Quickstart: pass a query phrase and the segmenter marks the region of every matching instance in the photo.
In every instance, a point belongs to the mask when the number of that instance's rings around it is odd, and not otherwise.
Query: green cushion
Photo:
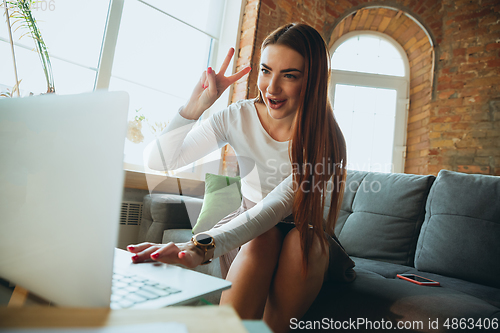
[[[204,199],[201,211],[195,226],[193,228],[193,234],[199,233],[210,229],[223,218],[240,207],[242,198],[241,191],[241,184],[240,177],[231,177],[219,175],[215,175],[207,173],[205,177],[205,192]]]

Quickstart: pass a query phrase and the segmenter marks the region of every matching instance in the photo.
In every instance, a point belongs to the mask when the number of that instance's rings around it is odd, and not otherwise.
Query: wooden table
[[[153,310],[112,310],[105,308],[82,309],[78,308],[64,308],[40,306],[32,307],[0,307],[0,328],[60,328],[64,327],[83,328],[128,325],[161,322],[175,322],[185,324],[189,332],[218,333],[224,332],[239,333],[248,333],[234,310],[227,306],[171,307]]]

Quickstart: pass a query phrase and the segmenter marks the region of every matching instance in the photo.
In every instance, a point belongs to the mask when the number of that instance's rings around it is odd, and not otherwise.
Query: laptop
[[[79,307],[152,308],[188,303],[230,287],[230,282],[176,266],[157,263],[132,264],[128,251],[116,249],[124,178],[123,155],[127,124],[128,93],[98,91],[76,95],[48,95],[0,99],[0,254],[0,276],[57,305]],[[155,288],[164,290],[163,296],[150,297],[140,302],[119,302],[115,291],[121,289],[113,284],[114,303],[110,303],[114,269],[115,277],[124,278],[126,289],[151,292]]]

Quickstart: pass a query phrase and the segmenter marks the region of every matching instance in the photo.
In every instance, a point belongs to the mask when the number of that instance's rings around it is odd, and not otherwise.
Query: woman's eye
[[[291,74],[285,74],[285,78],[294,79],[296,78],[296,76]]]
[[[261,68],[261,72],[265,74],[271,73],[265,68]]]

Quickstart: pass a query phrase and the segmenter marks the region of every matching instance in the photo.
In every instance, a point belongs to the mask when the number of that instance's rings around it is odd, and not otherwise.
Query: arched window
[[[348,169],[355,170],[386,172],[403,172],[406,147],[406,130],[408,105],[409,67],[407,56],[402,47],[391,38],[381,33],[369,31],[355,31],[344,35],[335,42],[331,50],[332,58],[332,74],[330,94],[335,116],[344,134],[346,140],[348,153]]]

